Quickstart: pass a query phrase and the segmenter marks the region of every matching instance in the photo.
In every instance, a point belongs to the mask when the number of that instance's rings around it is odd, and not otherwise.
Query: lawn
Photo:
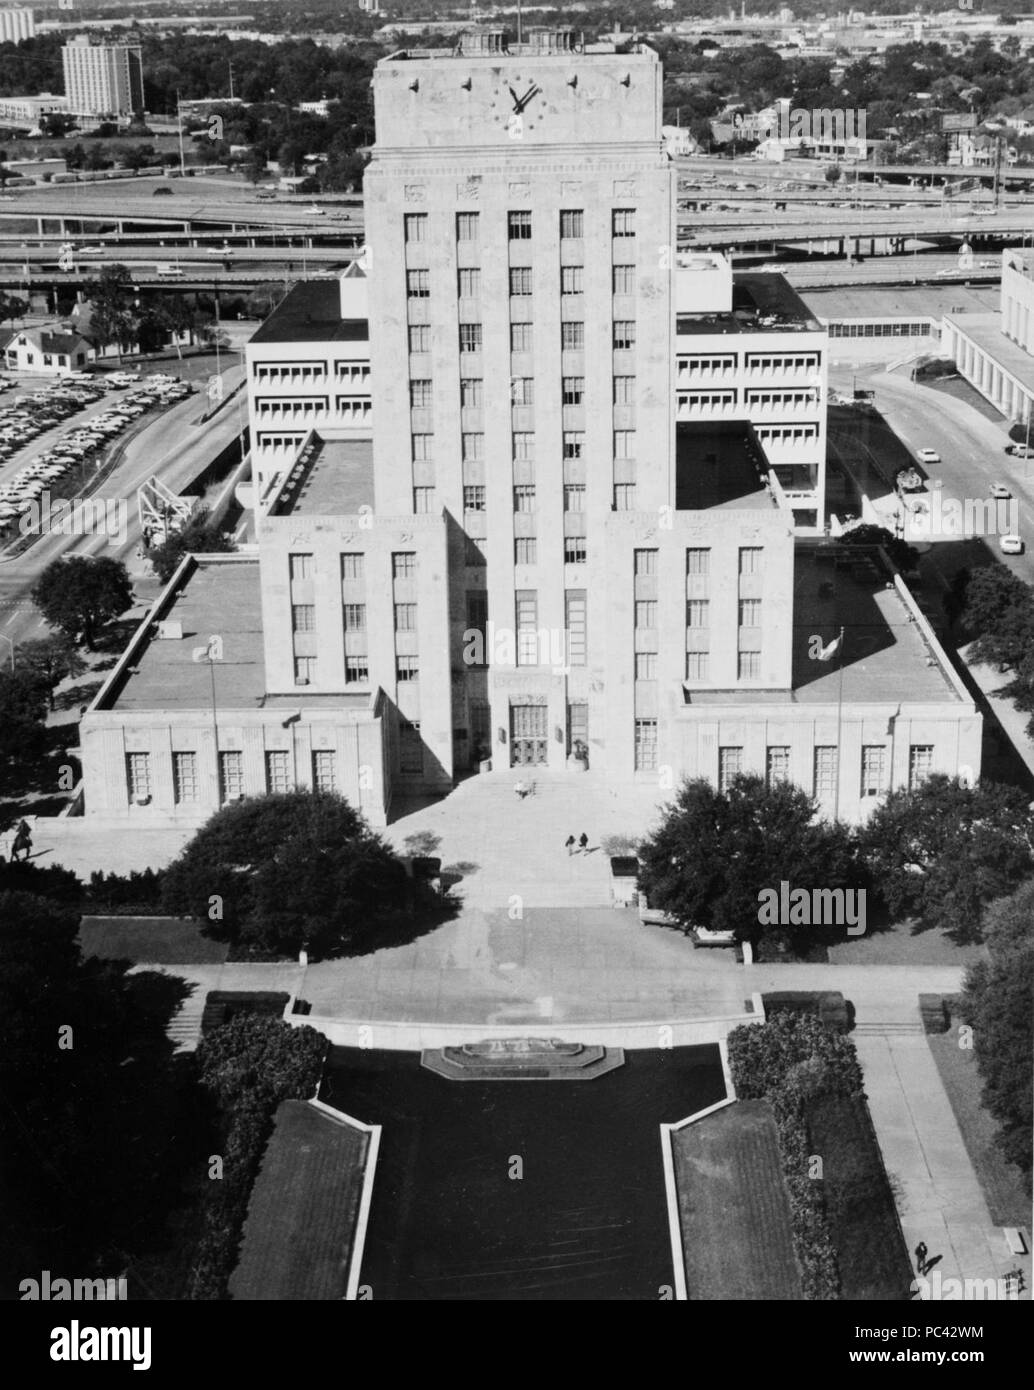
[[[317,1110],[304,1101],[286,1101],[279,1107],[272,1135],[250,1198],[239,1263],[229,1282],[231,1297],[238,1300],[290,1301],[341,1300],[345,1293],[370,1135]]]
[[[777,1130],[771,1109],[766,1101],[740,1101],[675,1132],[672,1136],[688,1295],[691,1300],[797,1301],[804,1298],[795,1257],[788,1199],[783,1180]]]
[[[841,1275],[841,1300],[876,1300],[899,1301],[907,1298],[912,1273],[888,1181],[863,1096],[819,1096],[809,1103],[806,1116],[811,1152],[822,1158],[827,1220]]]
[[[982,1081],[977,1067],[975,1051],[959,1047],[958,1026],[962,1021],[953,1015],[951,1027],[946,1033],[926,1036],[928,1043],[990,1212],[993,1223],[999,1226],[1024,1226],[1028,1224],[1030,1212],[1030,1198],[1026,1195],[1021,1172],[1000,1155],[994,1121],[981,1102]]]
[[[97,917],[83,917],[80,928],[79,941],[84,955],[113,959],[128,959],[136,963],[159,964],[221,964],[226,960],[228,944],[204,937],[195,923],[171,917]]]

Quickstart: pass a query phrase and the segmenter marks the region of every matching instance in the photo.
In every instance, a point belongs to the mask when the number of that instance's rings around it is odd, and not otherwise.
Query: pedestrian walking
[[[22,819],[18,826],[11,850],[11,863],[15,862],[20,853],[23,861],[30,858],[32,840],[31,831],[26,821]]]
[[[587,851],[588,845],[589,843],[587,834],[583,832],[580,837],[578,842],[580,849],[583,853]]]
[[[925,1270],[928,1248],[925,1242],[920,1242],[915,1248],[916,1267],[918,1273],[923,1274]]]
[[[565,845],[569,857],[573,854],[576,843],[575,837],[573,835],[569,835],[565,843]]]

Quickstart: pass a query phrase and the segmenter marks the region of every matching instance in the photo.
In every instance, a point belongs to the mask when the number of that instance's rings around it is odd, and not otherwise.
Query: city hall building
[[[497,29],[467,34],[454,50],[399,53],[378,63],[374,79],[377,142],[364,184],[368,251],[339,278],[297,285],[246,349],[258,554],[187,558],[82,721],[86,813],[122,821],[199,822],[228,799],[296,786],[335,787],[384,825],[394,798],[447,792],[461,776],[537,775],[656,785],[661,798],[685,775],[725,784],[740,771],[794,780],[842,818],[860,819],[885,791],[936,771],[980,773],[981,720],[907,589],[880,557],[824,541],[826,333],[780,275],[736,274],[720,255],[675,255],[675,172],[661,141],[661,63],[650,47],[576,46],[571,30],[540,32],[515,49]]]

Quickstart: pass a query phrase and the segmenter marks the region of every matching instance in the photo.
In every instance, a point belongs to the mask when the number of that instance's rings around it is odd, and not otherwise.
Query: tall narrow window
[[[586,662],[586,635],[587,619],[586,596],[585,591],[568,590],[565,595],[565,621],[567,637],[567,663],[572,666],[584,666]]]
[[[561,210],[560,217],[560,234],[562,239],[580,239],[584,237],[584,210]]]
[[[730,789],[733,779],[742,772],[743,748],[738,746],[719,747],[719,791],[726,792]]]
[[[636,233],[635,218],[635,209],[614,209],[612,216],[612,226],[614,238],[627,238],[634,237]]]
[[[886,749],[884,745],[862,745],[861,794],[864,797],[878,796],[887,790],[886,770]]]
[[[580,350],[584,348],[584,322],[571,320],[561,322],[562,350]]]
[[[463,378],[460,382],[460,400],[461,408],[469,409],[481,407],[483,403],[483,380],[479,378]]]
[[[312,784],[315,790],[321,792],[332,792],[336,790],[336,755],[334,750],[314,750],[312,756],[313,771]]]
[[[763,547],[740,547],[739,552],[739,573],[743,575],[760,573],[762,565]]]
[[[150,753],[145,752],[131,752],[126,755],[128,792],[131,801],[143,801],[149,799],[151,795]]]
[[[537,638],[537,592],[517,590],[515,597],[516,624],[517,634],[517,655],[518,665],[535,665],[538,661]]]
[[[266,752],[265,758],[266,766],[266,789],[269,794],[284,793],[290,790],[290,776],[289,751],[276,750]]]
[[[657,719],[636,719],[634,729],[634,749],[635,771],[657,771]]]
[[[531,211],[509,211],[508,216],[508,237],[509,241],[530,240],[532,233]]]
[[[580,266],[562,266],[561,271],[561,295],[581,295],[584,291],[584,268]]]
[[[813,793],[817,798],[832,798],[836,791],[838,760],[838,748],[834,745],[818,745],[814,747],[813,762]]]
[[[218,756],[220,797],[221,802],[238,799],[243,795],[243,754],[239,751],[221,751]]]
[[[909,790],[916,790],[930,774],[932,770],[934,749],[932,745],[910,745],[909,754]]]
[[[531,267],[512,267],[509,272],[509,288],[511,296],[520,297],[526,297],[532,295],[533,289]]]
[[[289,571],[291,581],[312,579],[314,573],[314,558],[313,554],[295,553],[289,556]]]
[[[768,746],[766,753],[766,783],[770,788],[780,783],[784,783],[790,781],[790,759],[791,751],[789,746]]]
[[[613,346],[615,350],[629,350],[635,347],[636,341],[636,321],[615,321],[613,327]]]
[[[479,241],[479,214],[475,212],[459,212],[456,217],[456,228],[457,240],[461,242]]]
[[[197,803],[199,796],[196,753],[178,751],[173,753],[173,775],[174,797],[176,804]]]
[[[406,282],[407,286],[407,298],[412,299],[428,298],[430,294],[430,272],[426,269],[407,270]]]
[[[427,214],[407,214],[404,219],[405,242],[408,244],[424,242],[427,238],[427,225],[428,219]]]
[[[566,406],[582,405],[585,385],[583,377],[564,377],[562,381],[562,404]]]
[[[474,299],[480,297],[481,289],[481,272],[479,268],[461,268],[458,273],[458,293],[460,299]]]

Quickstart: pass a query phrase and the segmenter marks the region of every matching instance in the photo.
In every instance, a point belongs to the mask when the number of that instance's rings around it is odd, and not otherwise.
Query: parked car
[[[691,930],[690,934],[694,947],[728,947],[736,945],[736,938],[733,931],[719,931],[704,927],[696,926]]]
[[[1014,457],[1025,458],[1029,458],[1034,457],[1034,446],[1017,443],[1013,443],[1006,446],[1006,452]]]
[[[1000,548],[1003,554],[1016,555],[1021,555],[1024,551],[1024,543],[1021,537],[1015,533],[1008,533],[1002,535],[999,539]]]
[[[928,447],[917,449],[917,458],[922,462],[928,464],[937,464],[941,462],[941,457],[937,451]]]
[[[1003,500],[1007,500],[1011,498],[1012,494],[1009,488],[999,483],[995,483],[990,485],[990,493],[993,498]]]

